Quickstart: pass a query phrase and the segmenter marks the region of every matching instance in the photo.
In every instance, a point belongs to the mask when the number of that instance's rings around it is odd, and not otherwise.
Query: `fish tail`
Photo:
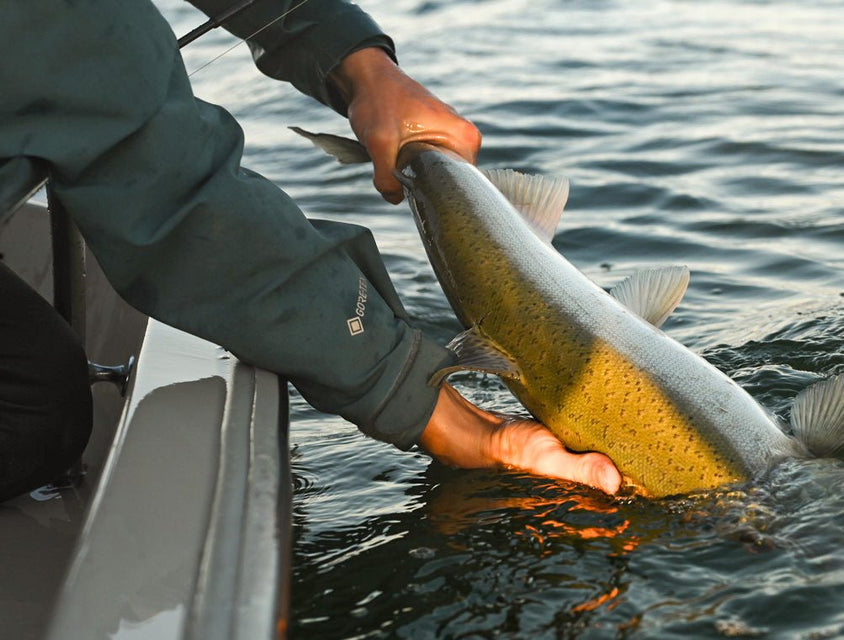
[[[365,147],[355,140],[330,134],[320,133],[313,133],[296,126],[290,126],[289,129],[311,141],[316,146],[333,157],[342,164],[354,164],[372,162],[369,154]]]
[[[815,456],[824,457],[844,458],[844,373],[810,385],[796,396],[792,409],[791,422],[793,433]]]

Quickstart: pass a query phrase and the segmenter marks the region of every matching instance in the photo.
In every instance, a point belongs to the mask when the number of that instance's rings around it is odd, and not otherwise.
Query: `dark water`
[[[588,275],[606,287],[644,266],[679,263],[690,266],[693,281],[684,301],[666,325],[666,331],[738,380],[761,402],[786,419],[793,396],[808,384],[844,367],[844,4],[831,1],[658,1],[649,3],[378,0],[362,3],[395,38],[404,68],[477,123],[485,136],[480,165],[570,176],[572,196],[554,245]],[[585,488],[507,473],[463,472],[442,468],[420,452],[402,453],[365,438],[344,421],[316,413],[294,397],[292,434],[295,490],[293,638],[483,638],[844,637],[844,463],[830,461],[788,462],[752,485],[709,496],[670,501],[614,500]],[[193,76],[198,95],[232,109],[247,130],[247,163],[284,186],[310,215],[354,221],[372,227],[405,304],[420,326],[444,342],[459,329],[428,266],[406,207],[389,207],[370,189],[368,168],[336,166],[287,131],[287,125],[346,134],[342,119],[253,70],[242,46]],[[518,405],[496,379],[464,374],[457,385],[473,400],[489,408],[518,412]],[[189,68],[196,68],[234,42],[221,33],[199,41],[186,52]],[[169,0],[162,7],[181,33],[198,22],[197,14],[182,3]]]

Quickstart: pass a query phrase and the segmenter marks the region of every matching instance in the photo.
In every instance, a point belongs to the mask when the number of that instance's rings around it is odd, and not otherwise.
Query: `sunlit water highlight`
[[[844,369],[844,24],[840,1],[754,1],[560,2],[376,0],[362,3],[396,40],[404,68],[478,124],[485,136],[480,165],[570,176],[573,193],[554,245],[588,275],[607,287],[641,267],[682,262],[692,270],[692,287],[665,327],[666,331],[735,378],[777,415],[787,419],[791,398],[809,383]],[[715,495],[669,501],[613,500],[587,489],[513,474],[453,471],[433,464],[422,452],[404,453],[366,439],[347,423],[315,412],[294,396],[291,433],[296,491],[292,637],[396,637],[629,638],[751,637],[828,638],[844,636],[844,463],[830,461],[788,462],[755,484]],[[253,70],[243,45],[192,77],[198,96],[225,105],[247,130],[246,164],[282,184],[310,215],[352,221],[372,227],[402,299],[420,327],[444,342],[459,329],[425,259],[408,211],[384,204],[371,188],[368,168],[336,166],[285,129],[289,125],[346,134],[343,119]],[[457,383],[476,402],[497,410],[520,411],[498,380],[463,374]],[[234,42],[222,32],[206,36],[185,51],[188,69],[196,69]],[[202,20],[187,4],[169,0],[159,3],[180,35]]]

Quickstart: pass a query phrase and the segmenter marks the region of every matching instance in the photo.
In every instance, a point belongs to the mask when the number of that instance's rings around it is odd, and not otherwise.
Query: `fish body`
[[[773,418],[750,395],[719,370],[657,328],[682,298],[688,283],[687,268],[660,268],[632,276],[608,293],[575,268],[550,244],[568,194],[568,182],[500,170],[484,173],[452,152],[424,143],[409,143],[399,152],[397,177],[403,186],[430,261],[445,294],[465,330],[449,345],[458,355],[459,364],[435,375],[432,384],[459,368],[499,374],[521,403],[573,451],[599,451],[609,456],[628,481],[642,493],[656,497],[700,491],[755,477],[781,458],[797,456],[844,457],[844,373],[815,384],[798,394],[792,409],[791,428],[796,437],[787,436]],[[292,128],[344,163],[368,161],[366,150],[354,140]]]
[[[800,448],[744,390],[716,368],[631,311],[580,272],[532,229],[506,197],[475,166],[435,148],[418,145],[404,149],[402,180],[430,261],[458,319],[514,362],[517,373],[503,379],[524,406],[573,450],[605,452],[634,484],[654,497],[706,489],[749,478],[767,468],[774,459],[799,452]]]

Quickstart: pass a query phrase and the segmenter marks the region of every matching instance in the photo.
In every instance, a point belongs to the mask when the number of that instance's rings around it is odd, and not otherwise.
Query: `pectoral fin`
[[[365,147],[355,140],[330,134],[318,133],[313,133],[291,125],[290,129],[296,133],[308,139],[316,146],[335,158],[342,164],[353,164],[371,162],[371,159]]]
[[[630,310],[659,328],[681,300],[689,284],[690,276],[688,268],[684,266],[674,266],[647,270],[634,274],[614,287],[609,293]]]
[[[833,457],[844,458],[844,373],[813,384],[798,394],[793,404],[791,416],[791,423],[794,434],[817,457]]]
[[[483,170],[484,174],[521,214],[524,219],[539,237],[549,244],[552,240],[567,200],[569,192],[569,181],[565,178],[529,175],[507,169]]]
[[[471,370],[493,374],[506,378],[521,378],[521,373],[515,361],[484,336],[477,325],[457,335],[446,347],[451,350],[457,355],[458,361],[456,365],[444,368],[436,372],[429,381],[430,386],[438,386],[449,374],[463,370]]]

